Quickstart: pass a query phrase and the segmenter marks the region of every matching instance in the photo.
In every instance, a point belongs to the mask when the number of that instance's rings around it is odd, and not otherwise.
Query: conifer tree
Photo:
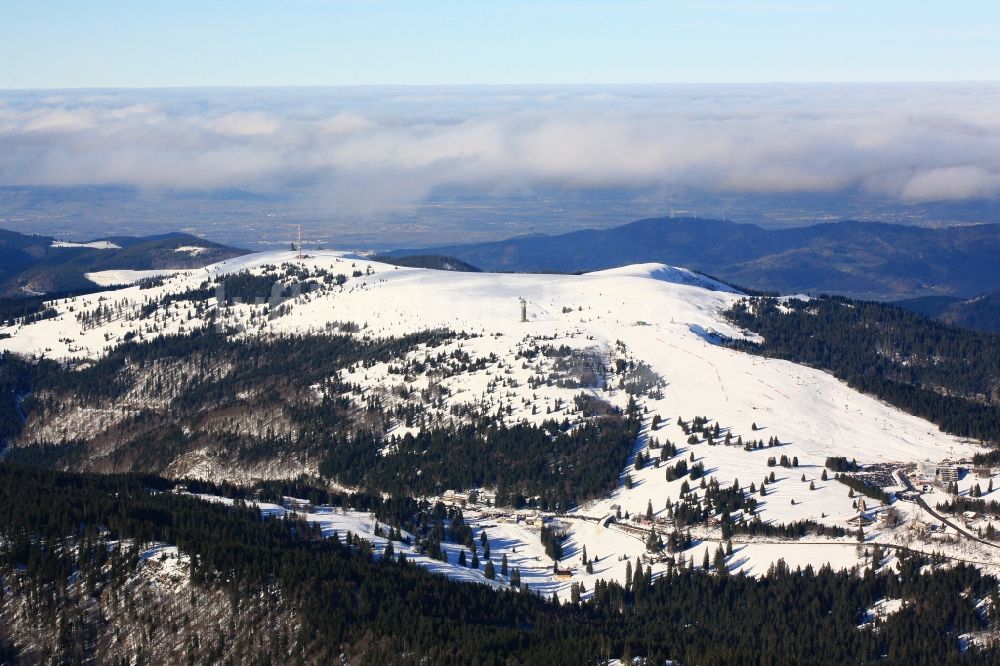
[[[713,567],[718,575],[724,575],[729,572],[726,563],[726,556],[721,543],[715,551]]]

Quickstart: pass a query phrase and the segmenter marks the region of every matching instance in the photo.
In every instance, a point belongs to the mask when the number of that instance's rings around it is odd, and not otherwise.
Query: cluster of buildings
[[[917,465],[917,474],[920,481],[924,483],[943,483],[945,484],[958,481],[961,474],[961,468],[957,465],[947,461],[940,463],[922,462]]]
[[[484,517],[493,519],[500,523],[521,524],[530,527],[540,528],[550,520],[539,511],[515,511],[511,509],[493,508],[492,497],[485,497],[483,493],[474,491],[469,493],[459,492],[452,490],[447,490],[438,498],[442,503],[448,506],[463,508],[474,506]]]

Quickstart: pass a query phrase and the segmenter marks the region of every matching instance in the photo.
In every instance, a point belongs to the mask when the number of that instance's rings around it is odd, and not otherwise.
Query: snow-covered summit
[[[858,511],[842,483],[821,478],[825,460],[833,455],[886,466],[968,457],[978,446],[940,432],[937,426],[855,391],[825,372],[791,363],[749,355],[718,344],[719,338],[745,336],[722,313],[744,296],[732,288],[686,269],[657,264],[634,265],[582,275],[469,273],[394,266],[338,251],[312,251],[302,259],[285,250],[239,256],[204,268],[185,270],[134,286],[52,302],[57,316],[1,329],[0,350],[71,360],[96,359],[126,340],[140,341],[197,330],[211,322],[233,336],[346,333],[361,338],[389,338],[436,328],[473,334],[446,342],[432,352],[487,360],[450,374],[404,376],[397,367],[432,353],[424,348],[409,352],[410,357],[343,369],[341,378],[366,396],[377,395],[387,410],[414,393],[433,390],[439,398],[425,407],[429,418],[447,419],[469,405],[512,423],[574,418],[566,409],[582,391],[617,408],[630,401],[620,373],[614,379],[600,368],[639,367],[656,378],[658,389],[641,397],[645,424],[636,449],[652,455],[654,441],[671,441],[690,464],[698,463],[723,486],[768,482],[767,496],[757,502],[763,520],[776,524],[807,520],[847,529]],[[686,476],[668,480],[665,467],[648,464],[621,470],[621,488],[577,510],[578,515],[595,520],[617,512],[663,517],[667,501],[678,501]],[[556,348],[597,369],[597,380],[585,386],[567,386],[554,379],[555,365],[539,348]],[[701,441],[691,446],[678,418],[704,417],[732,439],[730,445]],[[610,548],[607,529],[584,519],[570,536],[589,550]],[[224,478],[212,458],[194,453],[172,467],[181,474]],[[228,278],[246,273],[264,285],[276,285],[273,297],[246,298],[224,290],[242,281]],[[803,550],[803,562],[856,560],[851,542],[821,552]],[[48,437],[70,437],[88,417],[81,409],[49,427]],[[767,459],[781,455],[796,461],[797,467],[774,467]],[[781,440],[777,448],[744,448],[744,442]],[[408,432],[408,426],[396,423],[384,438]],[[288,473],[315,473],[315,468],[301,467]],[[615,537],[624,543],[634,538],[626,534]],[[769,562],[778,550],[760,556]],[[614,552],[633,552],[617,544]]]
[[[599,275],[637,277],[652,279],[675,284],[700,287],[711,291],[720,291],[740,294],[738,290],[726,284],[686,268],[676,267],[660,263],[643,263],[608,269],[591,273],[591,275]]]
[[[668,389],[654,407],[667,416],[704,414],[749,436],[751,423],[781,423],[776,434],[793,443],[796,452],[818,462],[834,448],[846,456],[880,460],[916,460],[958,457],[972,448],[941,432],[935,426],[854,391],[826,373],[787,362],[759,358],[712,343],[720,337],[744,337],[721,313],[742,297],[731,288],[684,269],[657,264],[642,264],[582,275],[466,273],[399,267],[332,250],[312,252],[300,259],[290,251],[255,253],[163,277],[161,284],[135,286],[53,302],[58,316],[0,330],[10,336],[0,340],[0,350],[64,359],[96,359],[121,342],[192,331],[205,325],[210,318],[220,327],[246,335],[340,332],[346,321],[356,326],[356,336],[387,338],[436,328],[479,335],[467,345],[473,353],[510,357],[524,339],[544,340],[605,356],[620,346],[665,379]],[[305,287],[274,302],[216,302],[215,291],[206,296],[204,286],[224,284],[226,277],[246,272],[290,283],[294,271]],[[484,378],[456,378],[469,393],[485,391]],[[368,373],[375,383],[383,380],[373,371]]]

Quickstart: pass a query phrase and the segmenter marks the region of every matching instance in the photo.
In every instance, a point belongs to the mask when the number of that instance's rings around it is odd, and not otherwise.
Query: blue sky
[[[476,2],[345,0],[218,0],[143,2],[132,0],[5,0],[0,3],[0,88],[128,87],[226,85],[251,86],[296,85],[725,82],[792,81],[941,81],[1000,80],[1000,4],[997,0],[840,2],[716,0],[661,2]]]

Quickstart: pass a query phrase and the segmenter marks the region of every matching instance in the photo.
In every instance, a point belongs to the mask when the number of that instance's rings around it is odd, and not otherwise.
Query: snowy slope
[[[332,289],[304,294],[286,303],[289,313],[260,323],[259,333],[323,332],[331,321],[358,323],[364,336],[392,336],[439,327],[482,335],[461,344],[471,354],[511,358],[527,338],[610,356],[620,340],[630,356],[650,364],[666,383],[663,399],[645,402],[651,413],[659,413],[666,424],[657,436],[682,444],[685,439],[673,420],[702,415],[745,438],[778,436],[787,445],[774,452],[799,457],[804,464],[819,464],[832,453],[869,462],[956,458],[970,453],[973,447],[938,431],[936,426],[853,391],[828,374],[788,362],[762,359],[712,344],[713,334],[741,336],[719,313],[741,296],[718,282],[709,291],[710,280],[684,270],[651,263],[579,276],[459,273],[390,266],[327,251],[297,261],[348,275],[354,270],[373,271]],[[121,315],[98,325],[80,323],[79,315],[102,304],[121,304],[136,317],[141,304],[197,287],[210,278],[298,260],[289,251],[247,255],[201,269],[179,272],[152,289],[135,287],[55,301],[59,317],[1,330],[12,337],[0,341],[0,350],[67,359],[96,358],[131,332],[145,334],[176,333],[203,325],[199,319],[188,320],[183,301],[169,305],[155,321]],[[748,482],[764,475],[754,460],[762,455],[704,447],[707,467],[719,466],[719,455]],[[480,395],[490,382],[486,374],[458,378],[456,389]],[[236,321],[265,306],[246,304],[227,308],[223,321]],[[393,381],[375,368],[366,372],[371,385]],[[523,380],[533,372],[510,363],[511,378]],[[570,400],[579,389],[554,389],[550,393]],[[527,299],[527,322],[520,323],[519,297]],[[603,391],[610,400],[624,404],[620,390]],[[523,382],[514,390],[519,398],[529,397]],[[752,422],[762,427],[758,434],[751,433]]]
[[[332,251],[320,251],[298,260],[292,252],[270,252],[243,256],[204,268],[178,272],[152,288],[133,287],[54,302],[59,317],[1,330],[0,350],[65,359],[96,359],[131,333],[143,337],[188,331],[203,325],[191,303],[179,300],[143,318],[141,306],[241,271],[260,273],[285,263],[347,276],[343,286],[328,285],[280,303],[280,316],[264,317],[265,304],[235,304],[218,312],[223,327],[244,326],[246,335],[328,331],[333,322],[358,324],[357,336],[390,337],[439,327],[479,336],[445,344],[444,353],[459,348],[474,358],[495,357],[487,367],[450,377],[417,377],[415,388],[446,387],[439,415],[445,419],[452,404],[475,404],[492,412],[509,408],[508,421],[562,419],[580,389],[545,383],[530,389],[528,380],[552,373],[551,363],[542,357],[524,359],[523,351],[537,345],[565,345],[608,366],[618,358],[646,362],[664,381],[662,397],[641,399],[647,414],[638,449],[644,448],[651,437],[676,443],[684,459],[694,456],[724,486],[757,484],[774,471],[766,497],[757,497],[762,519],[776,524],[806,519],[846,528],[857,512],[844,484],[820,479],[826,456],[843,456],[860,462],[901,464],[969,457],[978,447],[940,432],[934,425],[853,390],[827,373],[783,361],[762,359],[714,344],[718,336],[743,336],[719,314],[742,296],[730,287],[683,269],[650,263],[581,275],[462,273],[398,267]],[[644,514],[649,504],[657,517],[664,517],[666,502],[679,499],[683,479],[666,482],[665,468],[648,465],[642,470],[627,469],[633,485],[578,509],[576,515],[600,519],[619,507],[623,513]],[[853,541],[814,545],[737,544],[731,566],[760,574],[779,556],[800,564],[853,566],[860,560]],[[640,538],[587,521],[569,518],[568,557],[576,557],[585,544],[589,554],[603,557],[593,576],[624,575],[624,555],[634,560],[645,548]],[[782,446],[751,451],[735,446],[689,444],[676,419],[702,416],[742,440],[779,438]],[[407,381],[384,363],[342,377],[392,401],[392,388]],[[488,531],[492,536],[535,549],[541,546],[522,526],[504,524]],[[622,407],[630,397],[606,377],[586,391]],[[80,314],[114,304],[119,310],[105,321],[84,323]],[[700,563],[705,548],[716,549],[719,537],[708,532],[690,554]],[[800,460],[797,468],[768,467],[767,457],[784,455]],[[987,546],[968,546],[968,559],[995,557]],[[892,531],[872,529],[869,539],[905,539]],[[553,583],[541,562],[538,583]],[[654,414],[662,418],[658,432],[648,430]],[[527,322],[520,321],[521,298],[526,302]],[[407,430],[398,423],[391,435]]]

